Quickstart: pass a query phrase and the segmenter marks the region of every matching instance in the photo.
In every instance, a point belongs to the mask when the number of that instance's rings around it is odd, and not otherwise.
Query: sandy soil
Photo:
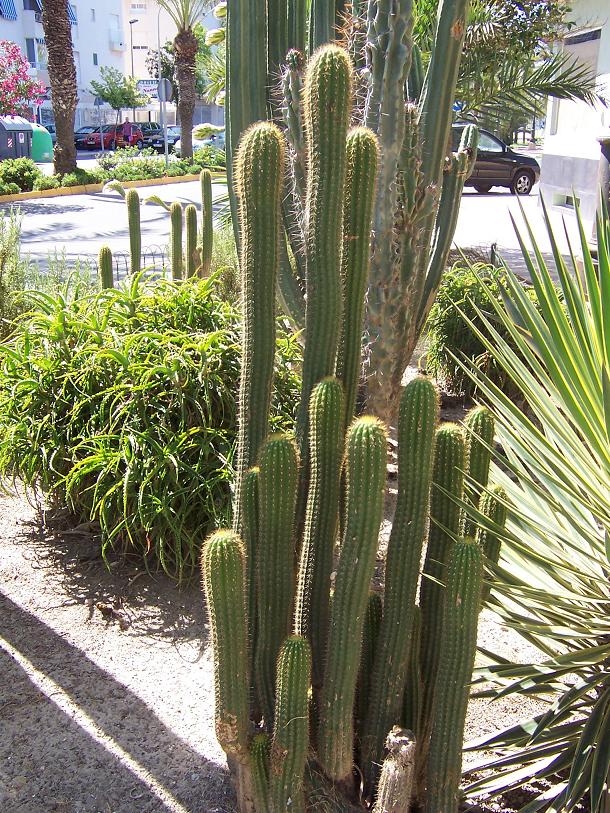
[[[164,577],[153,577],[131,564],[116,563],[108,569],[100,558],[98,544],[87,528],[58,533],[45,528],[43,515],[21,496],[0,497],[0,810],[8,813],[228,813],[233,810],[233,798],[224,758],[213,734],[213,680],[205,614],[198,584],[180,591]],[[478,736],[531,712],[521,699],[491,703],[479,700],[471,704],[466,737]],[[508,656],[529,657],[519,637],[499,627],[486,611],[481,620],[481,643]]]

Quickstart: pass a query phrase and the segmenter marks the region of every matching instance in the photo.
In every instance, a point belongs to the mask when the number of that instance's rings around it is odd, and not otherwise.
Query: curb
[[[110,178],[102,183],[82,185],[71,187],[62,187],[55,189],[16,193],[11,195],[0,196],[0,204],[34,199],[97,193],[102,191],[105,185],[114,179]],[[120,182],[124,188],[132,188],[169,185],[182,182],[187,182],[199,180],[199,173],[180,176],[166,176],[159,178]],[[212,171],[212,177],[217,178],[223,176],[224,172]]]

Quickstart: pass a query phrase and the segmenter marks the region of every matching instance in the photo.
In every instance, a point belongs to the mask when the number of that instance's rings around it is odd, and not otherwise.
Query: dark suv
[[[493,186],[501,186],[509,188],[514,195],[528,195],[539,178],[540,174],[540,166],[534,158],[514,151],[498,138],[484,129],[480,129],[477,158],[473,172],[465,185],[474,187],[476,191],[482,194],[489,192]],[[452,149],[457,150],[465,123],[455,123],[452,128]]]
[[[144,137],[144,145],[147,147],[153,147],[153,142],[162,136],[162,129],[159,123],[155,122],[142,122],[144,123],[139,123],[139,125]]]

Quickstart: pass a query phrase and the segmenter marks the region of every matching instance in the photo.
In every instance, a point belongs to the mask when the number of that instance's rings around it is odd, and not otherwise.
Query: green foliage
[[[51,176],[41,176],[35,180],[33,188],[36,191],[40,191],[59,188],[61,185],[61,176],[53,175]],[[20,191],[17,187],[16,191]]]
[[[238,313],[214,293],[215,279],[178,285],[149,283],[137,278],[127,285],[92,296],[32,294],[27,303],[33,312],[20,318],[15,337],[1,348],[0,385],[0,472],[4,478],[20,477],[28,486],[39,487],[57,505],[69,505],[77,517],[97,520],[101,526],[103,551],[133,552],[179,579],[190,576],[205,532],[227,521],[236,430],[235,394],[239,369]],[[278,409],[274,409],[276,427],[292,426],[299,346],[285,334],[280,334]]]
[[[91,92],[100,98],[119,114],[122,109],[141,107],[148,103],[149,97],[139,91],[136,79],[130,76],[126,76],[119,70],[110,66],[101,66],[100,71],[100,80],[91,80]]]
[[[4,185],[14,184],[18,187],[18,191],[32,191],[36,180],[42,176],[42,172],[32,160],[28,158],[18,158],[14,159],[7,159],[0,162],[0,183]]]
[[[7,183],[3,181],[0,184],[0,196],[17,194],[22,191],[17,184],[13,182]],[[36,186],[36,184],[40,179],[34,182]]]
[[[79,168],[70,173],[64,174],[61,178],[60,186],[65,187],[71,187],[99,183],[101,180],[100,173],[93,171],[89,171]]]

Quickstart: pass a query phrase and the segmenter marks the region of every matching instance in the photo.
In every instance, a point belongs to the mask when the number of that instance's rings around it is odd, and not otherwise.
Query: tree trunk
[[[67,173],[76,170],[76,149],[74,141],[74,126],[77,96],[76,70],[74,60],[71,29],[66,0],[42,0],[42,21],[48,54],[48,68],[52,97],[52,105],[55,121],[57,140],[54,152],[54,168],[56,173]]]
[[[193,118],[196,99],[195,65],[198,46],[198,41],[191,29],[180,31],[174,40],[176,73],[179,90],[178,110],[181,126],[181,154],[183,158],[192,157],[192,138]]]

